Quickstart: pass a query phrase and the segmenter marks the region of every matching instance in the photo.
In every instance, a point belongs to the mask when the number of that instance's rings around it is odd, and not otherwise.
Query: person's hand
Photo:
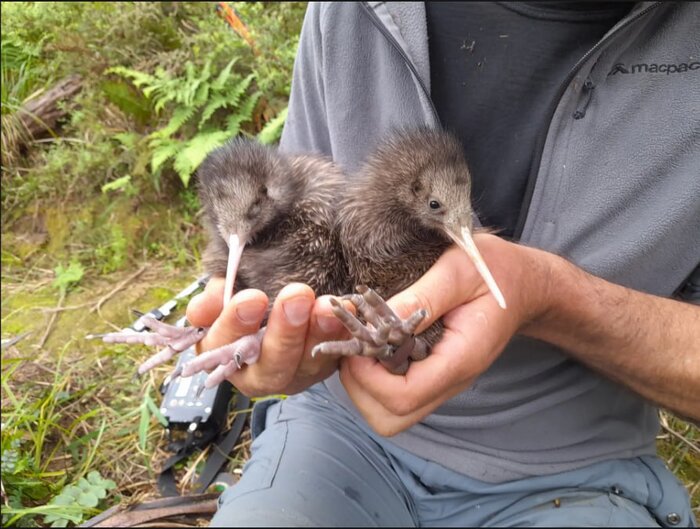
[[[354,403],[372,428],[384,436],[395,435],[418,422],[446,401],[468,388],[495,360],[511,338],[522,326],[545,310],[548,290],[549,261],[546,253],[504,241],[492,235],[475,235],[475,241],[504,295],[507,303],[507,309],[500,308],[464,252],[455,246],[451,248],[412,286],[387,301],[402,319],[420,308],[428,309],[428,316],[417,330],[417,335],[444,314],[445,333],[426,360],[413,362],[405,375],[393,375],[375,359],[363,357],[346,357],[341,362],[341,380]]]
[[[310,353],[313,346],[320,342],[347,338],[344,328],[333,314],[327,295],[316,299],[313,290],[305,284],[294,283],[283,287],[275,300],[268,319],[260,359],[254,365],[246,365],[229,379],[232,384],[247,396],[252,397],[279,393],[292,394],[299,392],[326,378],[337,369],[338,358],[322,354],[313,359]],[[212,278],[207,285],[205,291],[192,299],[187,307],[187,318],[194,326],[211,327],[207,335],[197,347],[200,352],[230,343],[242,336],[255,333],[259,328],[268,306],[268,297],[260,290],[249,289],[237,293],[222,311],[224,280],[220,278]]]

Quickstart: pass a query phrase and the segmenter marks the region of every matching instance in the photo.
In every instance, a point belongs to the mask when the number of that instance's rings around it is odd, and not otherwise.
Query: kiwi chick
[[[347,272],[335,223],[337,204],[345,179],[343,173],[331,162],[317,156],[290,156],[282,154],[275,148],[248,141],[237,139],[211,153],[197,171],[199,195],[209,236],[203,259],[205,270],[214,276],[225,277],[230,250],[243,253],[235,278],[235,291],[250,288],[260,289],[273,299],[285,284],[296,282],[307,283],[318,294],[341,294],[347,287]],[[240,249],[228,248],[231,233],[237,236]]]
[[[350,287],[349,277],[336,227],[337,203],[346,181],[342,171],[328,160],[318,156],[289,155],[279,152],[277,148],[242,139],[234,139],[210,153],[197,170],[197,186],[208,236],[208,241],[203,257],[204,270],[213,277],[226,277],[224,303],[228,302],[234,291],[250,288],[260,289],[273,301],[283,287],[293,281],[308,284],[318,295],[347,293]],[[137,373],[142,374],[198,342],[206,335],[207,329],[171,326],[151,318],[143,321],[154,333],[121,332],[97,335],[107,342],[132,343],[166,346],[142,364]],[[214,369],[201,389],[212,387],[220,382],[243,364],[257,362],[264,328],[258,334],[242,338],[236,342],[202,354],[171,374],[188,376],[205,369]]]
[[[425,316],[425,311],[420,311],[402,322],[383,301],[408,287],[423,275],[452,244],[456,243],[467,252],[501,306],[505,309],[505,301],[471,239],[474,215],[470,200],[471,178],[460,142],[449,133],[431,129],[398,131],[378,146],[345,192],[338,213],[339,233],[350,276],[359,293],[348,296],[371,327],[364,326],[337,302],[333,310],[355,337],[345,342],[327,342],[316,347],[313,353],[376,355],[393,373],[406,373],[409,361],[425,358],[434,344],[442,338],[443,324],[439,319],[414,339],[412,334]]]

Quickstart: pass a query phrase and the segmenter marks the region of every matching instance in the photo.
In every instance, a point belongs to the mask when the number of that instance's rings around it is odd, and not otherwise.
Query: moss
[[[2,336],[12,336],[32,330],[32,340],[38,340],[41,336],[47,320],[42,314],[40,308],[56,306],[56,290],[49,286],[45,286],[37,288],[31,288],[10,293],[3,282],[2,295]],[[27,339],[24,343],[31,341]]]
[[[71,232],[71,225],[68,215],[71,213],[64,208],[56,207],[50,207],[45,210],[44,220],[48,236],[48,240],[46,250],[48,254],[58,257],[66,254],[66,245]]]
[[[104,302],[98,313],[94,308],[98,301],[118,284],[133,274],[134,270],[119,272],[97,279],[84,280],[78,287],[69,291],[62,305],[70,309],[58,312],[50,335],[44,347],[48,351],[57,350],[72,340],[76,345],[76,353],[86,348],[91,349],[101,349],[105,346],[100,342],[85,341],[85,334],[97,332],[108,332],[114,330],[107,323],[120,327],[128,326],[135,318],[132,309],[147,311],[160,306],[196,277],[196,270],[168,271],[165,264],[154,262],[143,274]],[[4,337],[13,336],[31,330],[32,335],[18,344],[18,349],[28,352],[30,347],[37,344],[43,335],[50,320],[51,312],[57,305],[59,298],[59,290],[49,284],[36,288],[30,287],[10,290],[3,283],[2,294],[2,329]]]
[[[27,258],[39,251],[45,239],[44,237],[33,237],[30,235],[11,233],[2,235],[3,242],[2,257],[2,262],[3,266],[9,266],[22,265]]]

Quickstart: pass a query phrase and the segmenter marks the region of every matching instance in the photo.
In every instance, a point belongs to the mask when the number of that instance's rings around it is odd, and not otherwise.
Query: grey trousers
[[[223,493],[211,526],[338,526],[343,527],[388,526],[414,527],[429,526],[526,526],[570,527],[575,526],[695,527],[686,490],[657,457],[648,457],[608,461],[573,471],[497,484],[480,482],[409,453],[374,433],[361,421],[334,401],[321,383],[299,395],[280,401],[261,401],[254,407],[252,456],[245,466],[241,480]]]

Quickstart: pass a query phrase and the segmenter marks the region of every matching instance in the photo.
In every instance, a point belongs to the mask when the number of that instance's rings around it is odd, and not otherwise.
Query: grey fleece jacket
[[[522,243],[564,256],[588,272],[633,289],[667,297],[680,292],[697,297],[700,256],[700,3],[640,3],[584,56],[562,87],[558,101],[553,102],[550,127],[541,134],[541,156],[533,170],[517,236]],[[393,442],[415,454],[482,481],[499,482],[574,469],[603,460],[655,453],[655,436],[658,430],[657,409],[635,394],[589,370],[552,345],[516,335],[499,358],[468,390],[453,398],[419,424],[392,438]],[[330,156],[351,174],[384,134],[397,126],[440,125],[430,98],[429,58],[424,3],[337,3],[309,4],[295,66],[289,112],[280,146],[288,152],[317,152]],[[324,382],[341,403],[357,413],[336,374]]]

